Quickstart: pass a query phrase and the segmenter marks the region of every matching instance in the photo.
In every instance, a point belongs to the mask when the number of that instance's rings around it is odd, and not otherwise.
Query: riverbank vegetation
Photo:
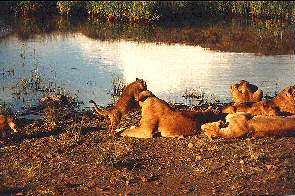
[[[0,13],[11,14],[28,17],[34,15],[43,15],[54,14],[70,16],[77,15],[84,15],[90,17],[105,19],[111,21],[151,22],[162,21],[189,20],[195,20],[200,17],[235,17],[267,19],[279,19],[294,22],[295,10],[295,2],[291,1],[122,1],[40,1],[6,1],[1,3]]]
[[[113,23],[94,19],[90,20],[72,17],[56,16],[57,17],[43,18],[36,17],[26,18],[14,18],[4,21],[2,28],[7,29],[8,32],[0,34],[0,40],[10,35],[17,35],[18,38],[25,40],[32,38],[37,35],[46,36],[50,34],[61,33],[65,35],[69,33],[81,33],[86,36],[95,39],[113,41],[122,39],[134,41],[171,44],[180,43],[188,45],[198,45],[204,48],[226,52],[241,52],[254,53],[260,55],[268,55],[293,54],[295,42],[293,29],[285,23],[277,23],[270,20],[266,21],[249,21],[241,20],[219,21],[199,20],[199,22],[193,25],[150,25],[134,24],[119,22]]]

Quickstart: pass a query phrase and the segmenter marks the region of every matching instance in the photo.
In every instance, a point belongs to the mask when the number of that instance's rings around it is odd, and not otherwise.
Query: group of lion
[[[263,92],[256,86],[242,79],[239,83],[230,86],[230,91],[233,97],[233,103],[218,110],[209,107],[205,110],[177,110],[164,101],[155,96],[151,91],[147,90],[147,83],[142,79],[137,79],[125,87],[117,102],[110,109],[101,109],[92,99],[89,103],[93,103],[96,113],[109,118],[110,122],[109,130],[115,135],[122,116],[138,106],[141,108],[141,118],[139,127],[133,126],[123,131],[120,136],[143,138],[151,138],[157,135],[164,137],[175,137],[180,138],[191,135],[195,135],[201,130],[210,138],[216,137],[229,138],[240,138],[248,135],[256,137],[270,136],[277,135],[281,136],[295,133],[295,103],[295,86],[291,86],[284,89],[274,98],[268,101],[262,100],[263,96]],[[0,131],[2,135],[10,130],[17,133],[15,120],[12,116],[4,115],[0,115]]]
[[[132,109],[133,107],[140,106],[141,110],[141,118],[139,127],[133,126],[123,131],[120,136],[143,138],[151,138],[159,134],[163,137],[176,137],[180,138],[185,136],[194,135],[201,130],[209,137],[238,138],[248,135],[259,137],[277,135],[283,135],[295,133],[295,116],[291,116],[295,113],[295,86],[291,86],[286,88],[271,100],[267,101],[262,100],[263,96],[263,92],[256,86],[242,79],[239,83],[230,86],[230,91],[233,97],[233,103],[224,107],[219,111],[214,110],[210,107],[206,110],[191,111],[174,109],[166,102],[155,96],[151,91],[147,90],[147,86],[145,81],[139,78],[135,81],[125,87],[121,96],[117,102],[112,108],[105,110],[100,108],[91,100],[94,105],[96,112],[101,115],[106,116],[110,119],[110,124],[109,128],[114,134],[122,116]]]

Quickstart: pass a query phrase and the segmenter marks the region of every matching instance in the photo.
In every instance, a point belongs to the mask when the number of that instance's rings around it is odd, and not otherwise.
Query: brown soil
[[[0,195],[121,195],[214,195],[285,194],[295,194],[295,138],[291,137],[255,139],[251,138],[230,140],[218,139],[211,141],[202,133],[183,139],[162,138],[146,139],[123,138],[111,136],[106,129],[107,121],[102,118],[93,115],[91,111],[81,111],[66,104],[49,104],[40,109],[43,119],[31,121],[24,119],[20,119],[23,132],[23,137],[16,137],[0,146]],[[120,127],[127,127],[137,124],[140,118],[139,110],[124,116]]]

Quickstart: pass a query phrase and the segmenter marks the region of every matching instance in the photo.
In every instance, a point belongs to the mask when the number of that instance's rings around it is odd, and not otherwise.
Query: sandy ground
[[[250,138],[229,140],[219,139],[210,140],[201,132],[194,136],[178,139],[157,137],[152,139],[141,139],[114,137],[107,130],[108,121],[102,117],[96,116],[91,111],[79,110],[71,104],[57,103],[46,105],[37,109],[43,117],[39,120],[20,119],[23,136],[19,137],[15,136],[12,140],[4,143],[0,146],[0,195],[154,195],[211,195],[290,194],[295,193],[295,137],[267,138],[256,139]],[[137,124],[140,118],[140,112],[136,111],[124,116],[120,127],[127,127]]]

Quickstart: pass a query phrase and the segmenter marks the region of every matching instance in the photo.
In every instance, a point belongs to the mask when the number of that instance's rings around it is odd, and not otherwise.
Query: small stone
[[[196,157],[197,162],[198,161],[202,160],[202,156],[198,155]]]
[[[142,182],[147,182],[148,180],[146,177],[142,176],[140,178]]]
[[[240,160],[240,164],[244,164],[244,161],[242,160]]]
[[[272,167],[272,165],[266,165],[266,167],[269,171]]]
[[[192,142],[191,144],[190,142],[188,145],[188,148],[192,148],[193,146]]]

